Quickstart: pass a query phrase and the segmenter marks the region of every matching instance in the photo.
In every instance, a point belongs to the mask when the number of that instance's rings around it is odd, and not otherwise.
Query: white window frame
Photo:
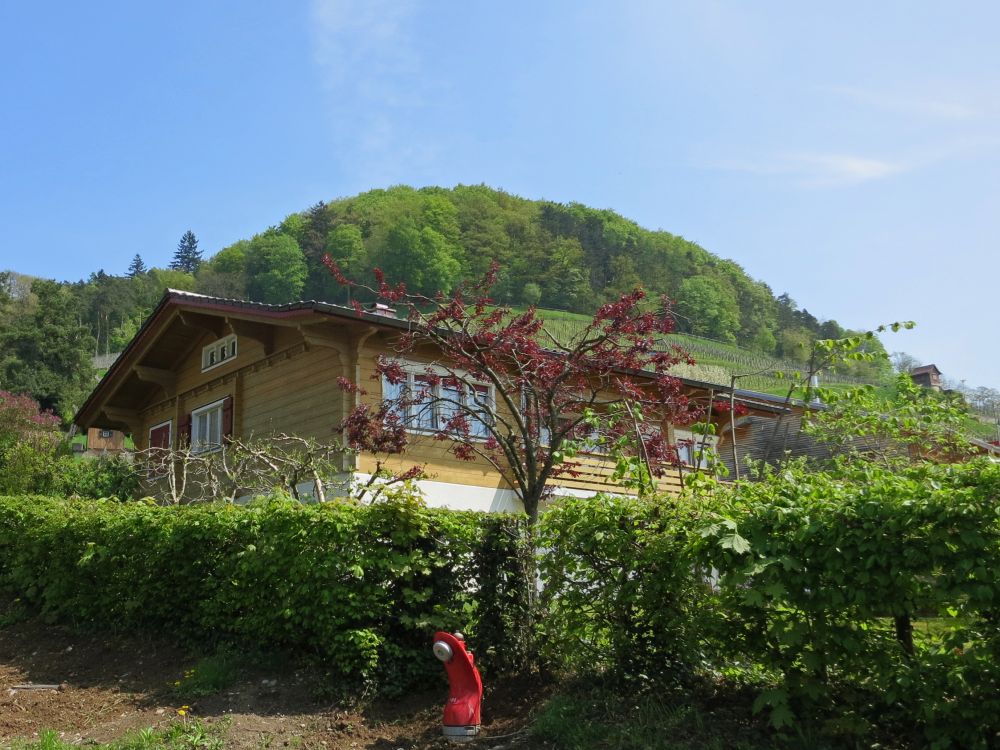
[[[443,384],[439,382],[432,386],[417,385],[419,380],[432,375],[444,379],[454,376],[444,370],[428,372],[427,366],[414,365],[403,365],[406,376],[405,383],[392,384],[384,375],[382,379],[382,393],[384,401],[394,399],[406,392],[414,393],[424,390],[431,390],[432,411],[428,413],[420,404],[411,404],[407,406],[407,413],[402,416],[402,422],[407,432],[418,434],[435,434],[439,432],[453,433],[443,430],[443,424],[450,416],[446,417],[443,410],[456,408],[450,404],[440,401]],[[467,408],[485,406],[487,413],[494,414],[496,407],[495,390],[492,384],[471,381],[470,383],[461,383],[465,397],[464,401]],[[479,420],[469,418],[470,439],[486,441],[490,436],[489,428]],[[468,391],[467,385],[486,389],[486,404],[474,396],[470,400],[470,395],[481,391]],[[418,420],[429,420],[429,424],[422,425],[414,424]]]
[[[153,450],[159,451],[162,450],[168,455],[173,448],[174,432],[172,419],[167,420],[150,426],[147,433],[147,449],[151,458],[156,459],[152,454]],[[157,466],[155,460],[151,460],[147,466],[147,480],[154,480],[167,475],[167,465],[165,461],[161,466]],[[168,437],[167,446],[164,448],[158,447],[153,449],[151,438],[152,432],[165,426],[168,428]]]
[[[549,447],[551,440],[551,432],[549,428],[546,424],[536,424],[538,444],[543,447]],[[520,396],[520,406],[522,413],[526,413],[529,407],[527,397],[525,392],[521,389]]]
[[[168,427],[168,442],[166,450],[170,450],[173,445],[173,422],[172,418],[167,420],[150,426],[147,433],[147,447],[152,449],[151,440],[151,435],[153,431],[166,426]]]
[[[238,352],[237,335],[230,334],[214,341],[202,349],[201,362],[201,371],[204,372],[220,366],[237,358]]]
[[[717,452],[719,437],[715,435],[704,435],[687,430],[673,429],[673,443],[677,451],[678,458],[683,465],[690,468],[709,468],[709,460],[708,451]],[[681,445],[681,443],[687,443],[691,441],[691,445]],[[700,449],[704,441],[705,450]],[[682,451],[687,453],[686,458]]]
[[[197,408],[191,412],[191,435],[190,448],[192,453],[199,455],[217,452],[223,450],[223,419],[225,398]],[[213,411],[218,411],[218,443],[203,441],[198,418]],[[209,425],[212,419],[208,417]]]

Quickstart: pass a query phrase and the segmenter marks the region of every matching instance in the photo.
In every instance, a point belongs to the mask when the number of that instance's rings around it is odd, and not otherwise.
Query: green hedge
[[[693,507],[670,497],[652,501],[600,495],[592,498],[565,500],[552,506],[542,517],[538,540],[545,551],[540,561],[545,637],[540,641],[550,660],[572,671],[611,671],[626,677],[644,676],[683,682],[697,666],[700,658],[700,626],[707,598],[701,579],[693,573],[689,539],[700,517]]]
[[[234,642],[251,649],[286,649],[321,660],[335,675],[372,681],[383,677],[400,689],[435,666],[429,655],[430,638],[436,629],[460,629],[472,635],[485,668],[515,668],[523,654],[526,610],[524,521],[519,517],[428,509],[414,502],[398,501],[365,506],[340,501],[307,507],[288,500],[272,500],[244,507],[218,504],[165,507],[142,503],[75,501],[37,497],[0,497],[0,586],[53,620],[143,632],[169,632],[203,643]]]
[[[798,470],[677,501],[638,501],[603,497],[562,503],[542,520],[541,539],[551,550],[542,564],[552,654],[574,669],[593,664],[633,679],[723,675],[749,681],[757,689],[757,705],[781,731],[851,746],[889,737],[904,744],[938,747],[995,747],[1000,721],[1000,465],[977,463],[959,466],[927,467],[896,473],[869,468],[832,475]]]
[[[728,617],[723,631],[730,654],[760,663],[781,679],[760,697],[758,706],[769,706],[775,724],[823,715],[838,732],[863,734],[885,723],[916,731],[920,742],[936,747],[993,747],[1000,727],[1000,492],[1000,465],[976,463],[956,466],[927,466],[896,473],[868,467],[836,476],[796,471],[722,495],[719,513],[729,523],[712,527],[699,551],[703,562],[720,569],[719,597]],[[737,533],[749,548],[717,545],[718,535]]]
[[[693,677],[738,678],[757,691],[757,705],[780,730],[841,745],[863,745],[890,737],[896,745],[995,747],[1000,715],[1000,465],[974,463],[961,466],[918,468],[896,473],[870,468],[827,474],[794,469],[758,482],[711,489],[683,499],[566,498],[545,513],[533,543],[521,517],[433,510],[404,500],[365,507],[342,501],[307,507],[280,499],[249,506],[207,505],[177,507],[25,497],[0,499],[0,587],[55,620],[142,632],[171,632],[206,644],[225,640],[260,649],[288,649],[324,662],[333,673],[404,688],[436,667],[426,648],[435,628],[468,631],[485,669],[519,667],[526,658],[531,543],[543,549],[540,645],[553,663],[580,673],[597,671],[647,683],[686,683]]]

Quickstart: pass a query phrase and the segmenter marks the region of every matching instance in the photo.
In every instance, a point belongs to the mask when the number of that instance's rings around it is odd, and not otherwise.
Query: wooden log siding
[[[306,350],[302,347],[293,347],[286,359],[269,358],[269,366],[246,373],[243,383],[243,404],[241,408],[243,437],[284,432],[323,441],[338,439],[336,429],[342,418],[341,393],[336,380],[341,374],[341,363],[336,351],[324,348]]]
[[[572,476],[567,473],[554,480],[552,484],[557,486],[582,490],[606,492],[622,492],[622,487],[612,480],[615,469],[615,465],[610,461],[599,456],[583,455],[572,460],[578,465],[574,470],[577,476]],[[678,471],[672,470],[657,480],[657,487],[659,491],[677,495],[681,490],[683,485]]]
[[[158,403],[141,412],[142,429],[136,446],[141,449],[147,447],[149,427],[169,419],[177,420],[178,412],[183,416],[200,407],[229,397],[233,398],[233,435],[243,438],[285,432],[326,441],[337,438],[335,430],[342,417],[340,390],[335,382],[342,368],[336,352],[328,349],[307,350],[303,344],[298,343],[280,352],[254,360],[248,355],[237,368],[226,364],[227,372],[220,374],[218,368],[202,373],[200,369],[200,346],[191,354],[199,359],[197,368],[182,366],[183,376],[178,378],[178,396]]]

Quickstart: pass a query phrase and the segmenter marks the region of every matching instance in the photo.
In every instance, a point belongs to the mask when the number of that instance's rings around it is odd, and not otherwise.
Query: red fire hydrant
[[[443,717],[443,735],[448,739],[455,742],[469,742],[480,733],[480,711],[483,688],[480,675],[475,666],[473,653],[466,649],[463,636],[459,633],[451,634],[439,631],[434,635],[433,654],[443,662],[449,678],[450,690]]]

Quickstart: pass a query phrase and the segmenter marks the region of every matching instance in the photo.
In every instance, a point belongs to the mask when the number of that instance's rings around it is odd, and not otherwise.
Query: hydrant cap
[[[453,651],[451,646],[447,643],[443,641],[436,641],[433,645],[433,653],[439,660],[445,663],[449,662],[453,656]]]

